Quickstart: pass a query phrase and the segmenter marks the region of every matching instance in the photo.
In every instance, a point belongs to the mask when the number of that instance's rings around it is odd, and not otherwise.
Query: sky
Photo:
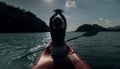
[[[49,18],[54,14],[53,10],[56,9],[62,9],[64,10],[63,14],[64,14],[67,20],[67,31],[73,31],[77,29],[80,25],[85,24],[98,24],[104,27],[111,27],[120,25],[120,0],[0,0],[0,1],[5,2],[8,4],[12,5],[16,7],[20,7],[22,9],[26,9],[24,10],[30,11],[35,14],[35,15],[41,19],[47,23],[45,24],[49,24]]]

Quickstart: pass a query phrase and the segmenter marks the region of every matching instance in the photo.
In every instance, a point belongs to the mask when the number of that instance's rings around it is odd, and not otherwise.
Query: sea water
[[[38,57],[39,57],[41,53],[44,49],[46,45],[50,40],[50,33],[46,32],[48,33],[8,33],[0,34],[0,69],[31,69],[32,66],[35,62],[37,58]],[[91,37],[81,37],[77,39],[70,41],[69,43],[74,50],[89,64],[92,69],[120,69],[120,32],[100,32],[96,35]],[[82,32],[70,32],[66,34],[66,40],[83,34]],[[39,51],[26,56],[23,55],[33,52],[37,50],[41,50]],[[22,57],[23,56],[25,57]]]

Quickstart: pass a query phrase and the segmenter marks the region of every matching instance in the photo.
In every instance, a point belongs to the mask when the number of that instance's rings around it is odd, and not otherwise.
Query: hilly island
[[[92,30],[96,30],[100,32],[109,32],[110,31],[115,32],[119,32],[120,30],[120,26],[111,27],[107,28],[105,28],[97,24],[92,24],[94,25],[88,24],[84,24],[80,26],[74,31],[77,32],[83,32]]]
[[[7,3],[0,2],[0,33],[7,33],[5,32],[9,33],[13,33],[16,32],[14,33],[23,32],[48,32],[49,30],[49,28],[44,21],[43,21],[37,17],[35,16],[37,15],[35,15],[29,11],[25,11],[24,9],[17,8],[13,6],[9,5],[5,4]]]

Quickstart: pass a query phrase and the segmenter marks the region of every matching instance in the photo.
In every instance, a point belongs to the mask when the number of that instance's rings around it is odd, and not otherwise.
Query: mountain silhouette
[[[83,32],[92,30],[103,31],[107,31],[105,32],[110,31],[114,31],[112,32],[116,31],[120,31],[120,26],[110,27],[109,28],[105,28],[97,24],[92,24],[94,25],[88,24],[84,24],[80,26],[76,29],[75,33],[76,32]]]
[[[120,31],[120,26],[113,26],[115,27],[110,27],[108,28],[109,30]]]
[[[103,27],[96,24],[90,25],[92,24],[84,24],[82,25],[76,29],[76,32],[83,32],[92,30],[103,31],[110,31],[108,29]]]
[[[17,32],[15,33],[20,32],[48,32],[49,30],[49,28],[44,21],[43,21],[37,17],[33,13],[29,11],[25,11],[24,9],[17,8],[13,6],[9,5],[5,4],[7,3],[0,2],[0,33],[12,33]]]

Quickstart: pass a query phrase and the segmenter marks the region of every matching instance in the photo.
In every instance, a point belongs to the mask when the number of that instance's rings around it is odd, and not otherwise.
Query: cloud
[[[106,19],[105,18],[104,23],[109,24],[111,24],[113,22],[108,19]]]
[[[69,25],[69,23],[67,27],[67,32],[75,31],[78,26],[78,25],[73,24]]]
[[[111,24],[113,22],[111,20],[103,18],[99,18],[99,21],[105,24]]]
[[[66,0],[66,2],[65,6],[68,7],[77,7],[76,2],[75,0]]]
[[[111,27],[116,25],[117,24],[113,23],[114,21],[109,19],[103,18],[98,18],[100,19],[96,22],[99,24],[105,27]]]
[[[103,18],[99,18],[100,21],[103,21],[105,19]]]
[[[72,17],[69,15],[65,14],[65,16],[67,19],[71,19]]]

